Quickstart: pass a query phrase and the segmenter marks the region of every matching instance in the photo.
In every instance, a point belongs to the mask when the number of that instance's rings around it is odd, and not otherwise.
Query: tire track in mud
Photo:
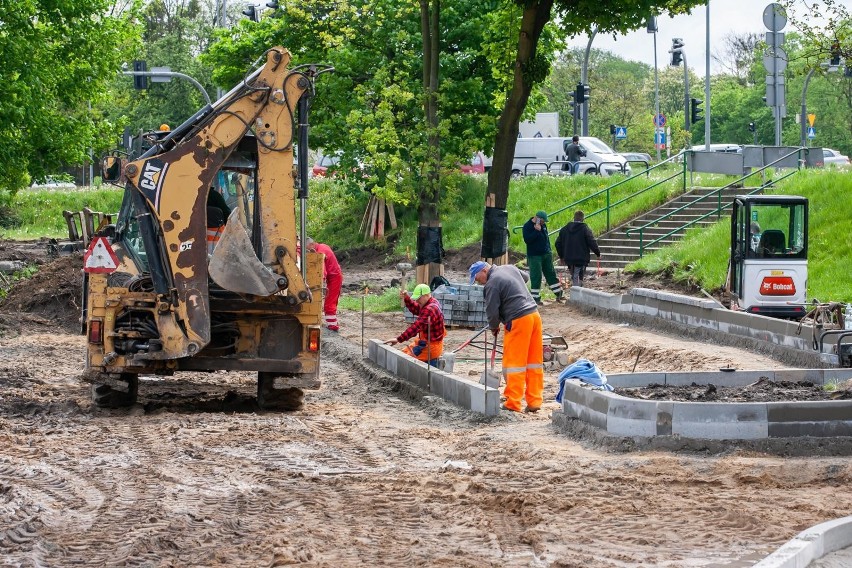
[[[73,381],[79,365],[66,368],[53,359],[38,364],[56,366],[37,375],[15,352],[15,344],[5,345],[3,364],[14,371],[0,377],[7,388],[0,395],[0,564],[58,566],[75,564],[97,566],[280,566],[298,562],[321,566],[488,566],[704,566],[734,562],[744,554],[767,553],[805,526],[848,513],[852,499],[843,489],[852,479],[850,462],[841,458],[785,459],[746,455],[708,458],[660,453],[608,454],[585,448],[550,428],[548,416],[506,414],[489,419],[467,413],[430,398],[410,397],[389,378],[361,363],[359,349],[341,341],[324,344],[323,389],[307,393],[305,410],[297,413],[202,412],[192,409],[193,392],[211,406],[230,392],[249,392],[245,375],[188,376],[177,405],[147,404],[146,395],[159,401],[169,385],[146,384],[139,388],[143,405],[124,411],[100,411],[87,406],[85,389]],[[33,357],[28,346],[20,357]]]

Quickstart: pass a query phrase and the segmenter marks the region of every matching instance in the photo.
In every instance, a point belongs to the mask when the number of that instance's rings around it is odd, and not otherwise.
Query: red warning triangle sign
[[[95,237],[92,241],[87,251],[84,256],[84,271],[90,273],[110,273],[116,270],[119,263],[118,258],[105,237]]]

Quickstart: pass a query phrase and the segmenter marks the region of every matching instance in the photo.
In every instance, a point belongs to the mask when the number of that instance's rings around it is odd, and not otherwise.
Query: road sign
[[[622,126],[617,126],[615,132],[615,139],[618,140],[623,140],[627,138],[627,128]]]
[[[664,130],[658,129],[655,133],[655,149],[666,149],[666,134]]]
[[[812,113],[807,115],[807,118],[809,126],[813,127],[815,122],[816,115]]]
[[[780,47],[774,49],[774,54],[768,53],[763,56],[763,63],[765,68],[768,73],[781,73],[785,71],[787,66],[787,53]]]
[[[666,124],[666,118],[664,114],[660,113],[656,114],[653,120],[655,126],[658,127],[664,127]]]
[[[88,273],[110,273],[116,270],[119,263],[118,258],[105,237],[95,237],[92,241],[87,251],[84,255],[83,270]]]
[[[807,138],[810,139],[814,139],[816,136],[815,127],[811,126],[807,128]]]
[[[784,28],[787,22],[787,17],[785,8],[780,3],[770,3],[764,10],[762,15],[764,24],[769,31],[777,32]]]

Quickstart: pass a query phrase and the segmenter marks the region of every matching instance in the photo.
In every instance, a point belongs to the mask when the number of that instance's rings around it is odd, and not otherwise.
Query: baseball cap
[[[477,261],[472,264],[469,269],[470,281],[471,286],[474,283],[476,275],[483,269],[489,265],[483,261]]]
[[[535,215],[537,217],[541,219],[546,222],[548,221],[548,217],[545,211],[537,211]]]
[[[425,284],[418,284],[414,289],[411,296],[413,300],[417,300],[422,296],[426,294],[431,294],[431,290],[429,286]]]

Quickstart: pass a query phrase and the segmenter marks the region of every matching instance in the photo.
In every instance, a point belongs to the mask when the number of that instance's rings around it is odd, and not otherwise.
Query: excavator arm
[[[194,355],[210,342],[210,306],[208,290],[208,276],[224,288],[238,293],[270,296],[278,293],[291,306],[311,300],[311,293],[296,263],[296,228],[293,162],[294,114],[299,98],[310,95],[311,83],[303,74],[289,71],[290,53],[277,46],[267,52],[265,65],[211,107],[202,110],[176,130],[175,135],[125,166],[126,189],[134,192],[146,211],[139,219],[148,254],[155,289],[160,299],[158,308],[159,328],[167,331],[162,350],[151,354],[150,358],[169,359]],[[258,148],[256,209],[259,213],[260,248],[251,241],[239,217],[232,215],[209,264],[206,242],[207,196],[218,172],[240,141],[250,130],[255,132]]]

